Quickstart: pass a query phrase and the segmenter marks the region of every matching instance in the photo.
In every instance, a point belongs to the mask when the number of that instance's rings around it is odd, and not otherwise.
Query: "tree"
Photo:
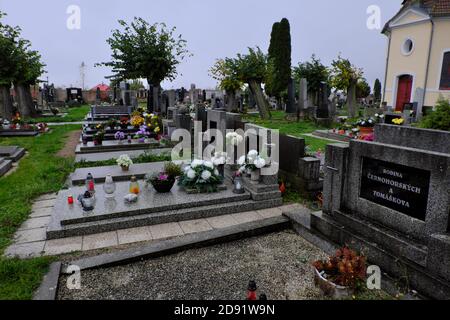
[[[367,83],[366,79],[362,78],[357,82],[356,91],[356,96],[358,99],[362,99],[367,97],[370,95],[371,91],[370,85]]]
[[[265,88],[266,92],[269,96],[273,96],[277,98],[279,107],[281,107],[281,97],[286,93],[291,76],[291,54],[292,50],[291,43],[290,26],[289,21],[284,17],[280,22],[276,22],[272,27],[271,38],[268,53],[268,71],[266,77],[266,84]]]
[[[30,49],[31,43],[27,40],[20,38],[21,29],[18,27],[13,27],[3,24],[0,20],[0,55],[2,59],[0,59],[0,99],[1,105],[0,112],[3,117],[8,118],[12,117],[12,105],[10,97],[10,93],[11,83],[14,83],[20,113],[24,116],[34,116],[36,113],[31,95],[30,86],[36,84],[39,77],[44,71],[43,69],[45,65],[41,62],[41,57],[39,53]],[[0,12],[0,19],[6,15]]]
[[[236,59],[226,58],[225,60],[233,74],[234,77],[243,82],[248,84],[250,91],[255,99],[262,119],[267,119],[271,118],[270,105],[263,93],[261,86],[266,76],[267,70],[267,55],[264,54],[258,46],[256,49],[250,48],[248,54],[238,54]]]
[[[112,61],[98,64],[104,66],[111,67],[113,74],[110,78],[115,78],[116,81],[122,81],[128,79],[146,79],[149,86],[155,87],[157,92],[159,91],[161,82],[165,80],[173,80],[177,75],[177,66],[190,54],[186,47],[187,42],[179,36],[174,35],[176,27],[170,29],[163,23],[150,24],[141,18],[134,18],[133,22],[129,24],[122,20],[118,20],[122,30],[117,29],[112,32],[112,36],[106,40],[112,51]],[[159,105],[155,106],[159,111]]]
[[[225,90],[228,98],[227,109],[229,111],[235,110],[237,105],[236,96],[237,91],[242,89],[244,83],[236,77],[238,76],[233,72],[233,65],[230,60],[218,59],[210,70],[210,74],[213,78],[219,82],[219,87],[221,90]]]
[[[308,91],[314,98],[313,104],[318,105],[318,94],[320,90],[320,86],[322,82],[329,84],[330,73],[328,67],[327,67],[321,63],[320,59],[317,59],[315,55],[313,54],[310,61],[300,63],[295,68],[294,66],[293,71],[294,78],[298,84],[302,78],[307,79],[308,85]]]
[[[379,79],[376,79],[374,85],[374,95],[375,103],[377,103],[377,104],[381,102],[381,90],[382,88],[381,83]]]
[[[358,81],[362,78],[363,74],[362,69],[358,68],[351,64],[350,60],[342,58],[339,54],[337,59],[332,62],[331,73],[331,86],[339,90],[344,90],[347,94],[347,103],[349,116],[353,118],[357,116],[356,99],[356,88]]]
[[[130,90],[137,91],[141,89],[145,88],[143,82],[139,79],[133,79],[130,84]]]

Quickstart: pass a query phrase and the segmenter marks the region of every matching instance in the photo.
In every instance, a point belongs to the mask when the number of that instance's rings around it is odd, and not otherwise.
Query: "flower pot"
[[[359,128],[360,135],[368,135],[373,133],[374,132],[374,128],[372,127],[359,127],[358,130]]]
[[[317,288],[318,286],[324,295],[333,299],[341,299],[349,297],[353,295],[354,290],[348,287],[341,286],[334,283],[325,278],[315,267],[314,270],[314,282]]]
[[[94,140],[93,143],[94,141],[94,145],[98,146],[96,145],[102,145],[102,140]]]
[[[159,193],[166,193],[170,192],[173,187],[175,183],[175,179],[173,178],[170,179],[165,181],[159,181],[157,180],[151,181],[151,183],[155,190]]]
[[[259,182],[260,178],[260,169],[255,170],[251,171],[251,181]]]
[[[127,172],[129,171],[129,166],[121,166],[122,170],[122,171]]]

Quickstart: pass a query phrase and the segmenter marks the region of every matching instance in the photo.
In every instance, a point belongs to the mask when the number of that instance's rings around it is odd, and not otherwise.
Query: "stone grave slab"
[[[155,140],[151,140],[148,143],[144,142],[139,142],[134,140],[130,143],[124,140],[121,144],[119,141],[103,141],[102,145],[96,145],[92,142],[88,142],[88,145],[79,144],[76,149],[76,154],[91,153],[107,152],[116,151],[139,150],[146,149],[155,148],[159,146],[159,142]]]
[[[0,157],[4,157],[6,159],[16,162],[25,155],[25,150],[26,149],[15,146],[0,146]]]
[[[12,166],[12,161],[10,160],[5,160],[5,159],[0,157],[0,177],[2,176],[10,170]]]
[[[39,133],[39,131],[29,130],[0,130],[0,137],[34,137],[38,135]]]
[[[215,193],[195,194],[189,194],[184,191],[182,187],[175,185],[170,193],[162,194],[156,192],[152,186],[147,186],[143,180],[139,180],[141,191],[137,203],[129,204],[125,203],[124,196],[128,194],[129,182],[116,182],[115,199],[107,199],[104,194],[102,184],[96,184],[95,203],[95,208],[90,212],[84,212],[79,204],[69,205],[67,201],[68,194],[76,197],[85,191],[85,186],[75,187],[68,190],[63,190],[59,192],[53,211],[53,219],[50,225],[55,227],[55,223],[62,226],[95,221],[99,221],[111,218],[126,217],[151,213],[181,209],[198,207],[206,205],[212,205],[250,199],[250,194],[246,193],[239,195],[233,194],[231,184],[227,182],[227,190]]]
[[[120,158],[119,157],[124,154],[128,154],[132,160],[146,153],[157,155],[165,154],[165,153],[170,155],[172,149],[168,148],[160,148],[162,149],[132,150],[121,151],[92,153],[77,154],[75,158],[75,162],[84,162],[82,161],[90,162],[103,161]]]
[[[107,166],[91,168],[83,168],[75,170],[75,172],[70,175],[70,179],[73,185],[84,185],[86,177],[90,173],[92,174],[96,183],[104,183],[105,179],[108,174],[112,175],[114,182],[125,181],[130,181],[131,176],[135,176],[139,179],[143,179],[146,174],[150,174],[159,172],[163,170],[164,166],[164,162],[154,162],[156,163],[133,164],[129,169],[129,171],[124,171],[117,165],[111,166]]]

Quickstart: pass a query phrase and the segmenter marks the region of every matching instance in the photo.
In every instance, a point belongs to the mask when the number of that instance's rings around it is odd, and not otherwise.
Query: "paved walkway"
[[[46,240],[46,230],[51,218],[52,210],[56,200],[56,194],[49,194],[41,197],[33,204],[32,212],[28,220],[24,222],[14,236],[13,244],[6,249],[5,255],[9,257],[29,258],[40,256],[49,256],[114,247],[141,242],[166,239],[189,234],[224,228],[236,225],[282,215],[282,211],[294,208],[297,204],[262,210],[226,215],[204,219],[193,220],[134,228],[126,229],[98,234],[51,240]]]

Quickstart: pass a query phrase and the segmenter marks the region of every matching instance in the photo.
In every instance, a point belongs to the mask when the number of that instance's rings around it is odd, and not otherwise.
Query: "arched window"
[[[440,90],[450,90],[450,51],[449,51],[444,54],[442,69],[440,84]]]

